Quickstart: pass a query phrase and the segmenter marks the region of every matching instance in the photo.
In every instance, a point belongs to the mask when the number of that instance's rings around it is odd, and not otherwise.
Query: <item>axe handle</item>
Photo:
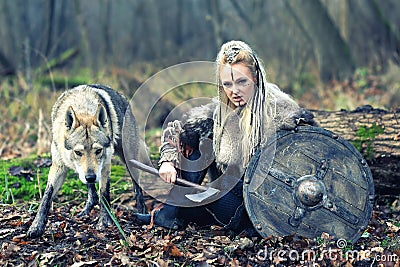
[[[135,167],[141,170],[149,173],[155,175],[159,176],[158,170],[150,166],[144,164],[136,160],[132,159],[130,160],[129,160]],[[205,186],[204,186],[185,180],[181,178],[177,177],[176,180],[179,184],[181,184],[198,189],[205,191],[209,188]]]

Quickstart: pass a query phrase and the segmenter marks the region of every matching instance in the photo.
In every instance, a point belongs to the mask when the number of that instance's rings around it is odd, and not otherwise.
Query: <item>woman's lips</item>
[[[237,97],[233,97],[233,99],[235,102],[239,102],[243,101],[243,98],[238,96]]]

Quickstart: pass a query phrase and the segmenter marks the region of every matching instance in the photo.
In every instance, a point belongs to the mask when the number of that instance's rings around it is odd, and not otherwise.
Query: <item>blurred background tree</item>
[[[378,1],[374,0],[296,0],[275,1],[267,0],[251,0],[247,1],[229,0],[186,1],[182,0],[117,0],[82,1],[54,0],[10,1],[2,0],[0,12],[0,75],[11,75],[26,67],[28,57],[32,68],[43,66],[43,58],[51,59],[59,57],[69,49],[76,49],[80,54],[69,64],[70,68],[83,66],[96,70],[105,66],[115,66],[126,68],[139,61],[149,62],[162,66],[193,60],[213,60],[221,43],[231,39],[242,39],[252,44],[271,70],[274,79],[289,81],[305,72],[318,71],[318,78],[325,82],[335,79],[344,79],[352,76],[357,67],[373,67],[375,71],[380,71],[387,66],[389,60],[400,64],[400,18],[398,14],[400,10],[400,2],[395,0]]]
[[[80,83],[98,82],[108,84],[122,90],[130,96],[149,76],[166,67],[179,63],[197,60],[213,61],[221,44],[230,39],[244,40],[253,46],[266,65],[268,78],[297,99],[302,106],[315,109],[335,110],[344,108],[350,109],[367,104],[388,109],[399,107],[400,99],[400,0],[249,0],[245,1],[233,0],[93,0],[86,1],[71,0],[0,0],[0,100],[6,109],[0,110],[8,119],[0,125],[0,130],[4,132],[22,116],[27,120],[32,112],[42,109],[44,122],[49,121],[49,111],[59,93],[58,89],[62,90]],[[21,126],[16,133],[22,135],[25,128]],[[168,106],[173,107],[173,101],[166,101]]]

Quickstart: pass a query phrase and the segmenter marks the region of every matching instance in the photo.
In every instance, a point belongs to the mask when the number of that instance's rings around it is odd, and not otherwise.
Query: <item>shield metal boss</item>
[[[317,127],[302,126],[295,131],[279,131],[275,138],[261,147],[253,157],[246,172],[243,189],[245,206],[252,222],[263,238],[271,235],[280,236],[290,235],[296,233],[303,236],[312,238],[319,236],[324,232],[338,239],[342,238],[353,242],[357,240],[367,226],[372,214],[374,195],[373,179],[369,167],[361,155],[350,143],[331,132]]]

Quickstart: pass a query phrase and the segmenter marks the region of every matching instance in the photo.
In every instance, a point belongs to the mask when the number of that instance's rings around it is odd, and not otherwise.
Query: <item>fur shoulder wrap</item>
[[[168,123],[167,128],[165,128],[161,137],[160,156],[159,165],[166,161],[173,162],[175,166],[179,166],[180,149],[187,146],[197,150],[201,141],[207,139],[213,139],[213,115],[218,102],[214,102],[198,107],[192,109],[184,115],[181,121],[177,120]]]

